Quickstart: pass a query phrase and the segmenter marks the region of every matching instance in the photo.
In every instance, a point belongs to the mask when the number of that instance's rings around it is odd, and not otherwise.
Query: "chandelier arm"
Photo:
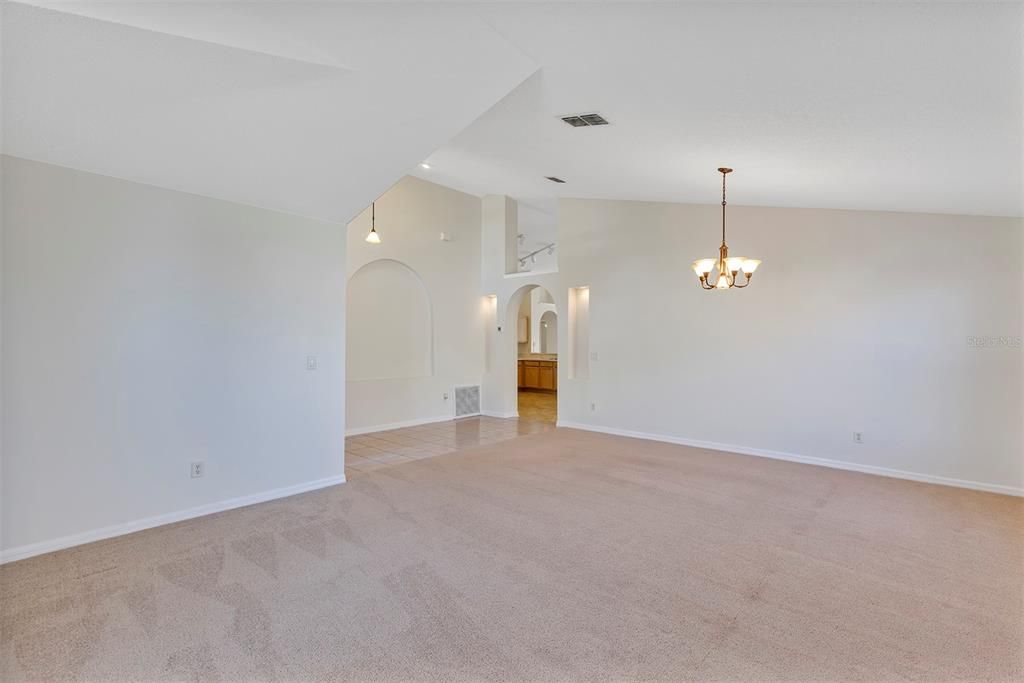
[[[736,285],[737,287],[742,288],[748,286],[750,282],[752,273],[750,274],[744,272],[745,279],[744,280],[744,284],[742,285]]]

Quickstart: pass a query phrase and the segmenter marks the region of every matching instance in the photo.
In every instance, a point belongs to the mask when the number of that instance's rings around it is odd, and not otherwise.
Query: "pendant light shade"
[[[376,232],[375,227],[375,202],[371,204],[371,229],[365,238],[365,241],[372,244],[380,244],[382,240],[381,239],[379,233]]]
[[[710,273],[716,264],[716,259],[707,258],[709,259],[700,259],[693,262],[692,267],[698,278],[702,276],[706,278]]]

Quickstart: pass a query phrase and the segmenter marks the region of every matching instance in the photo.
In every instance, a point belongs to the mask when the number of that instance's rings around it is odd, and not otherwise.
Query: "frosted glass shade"
[[[715,286],[716,289],[728,289],[730,285],[729,282],[729,276],[725,273],[721,273],[718,278],[717,282]]]
[[[693,262],[692,267],[694,271],[698,276],[709,274],[713,268],[716,261],[715,259],[699,259]]]
[[[753,273],[757,268],[760,265],[761,261],[756,259],[746,259],[743,264],[742,267],[743,272],[748,275]]]
[[[738,272],[741,268],[745,260],[745,257],[730,257],[726,259],[726,266],[729,272]]]
[[[372,244],[381,244],[381,239],[379,235],[375,230],[371,230],[366,236],[365,241]]]

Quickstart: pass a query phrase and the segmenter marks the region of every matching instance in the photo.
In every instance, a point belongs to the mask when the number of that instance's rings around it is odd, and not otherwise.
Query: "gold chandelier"
[[[760,264],[760,260],[729,256],[726,240],[726,176],[733,169],[724,167],[717,170],[722,174],[722,241],[717,259],[712,258],[700,259],[693,262],[692,267],[699,279],[703,290],[726,290],[732,288],[743,288],[748,286],[754,272]],[[711,283],[711,271],[717,267],[718,273],[715,283]],[[742,271],[744,275],[741,285],[738,279],[738,274]]]

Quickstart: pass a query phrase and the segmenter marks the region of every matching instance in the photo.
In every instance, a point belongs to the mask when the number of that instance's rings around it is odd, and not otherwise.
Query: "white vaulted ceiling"
[[[454,8],[381,4],[267,3],[51,3],[46,8],[14,3],[3,7],[3,151],[8,154],[243,203],[341,222],[349,220],[410,167],[451,138],[538,67],[473,13]]]
[[[5,4],[3,14],[3,150],[10,154],[226,199],[339,221],[347,220],[406,172],[477,194],[507,194],[520,198],[524,228],[542,242],[554,224],[558,196],[716,203],[720,180],[714,168],[731,165],[730,201],[740,204],[1002,215],[1022,214],[1022,3],[566,3],[42,2]],[[602,112],[612,125],[574,130],[558,120],[559,114]],[[554,186],[544,175],[562,176],[568,183]],[[423,158],[432,162],[429,172],[416,168]]]
[[[478,10],[486,20],[543,68],[431,157],[432,170],[416,174],[475,194],[507,193],[543,208],[557,196],[716,203],[721,189],[717,166],[731,165],[730,198],[736,204],[1021,216],[1022,212],[1022,3],[768,3],[674,3],[494,4]],[[600,111],[612,125],[574,129],[559,121],[559,115]],[[544,175],[564,177],[565,185],[552,185]]]

